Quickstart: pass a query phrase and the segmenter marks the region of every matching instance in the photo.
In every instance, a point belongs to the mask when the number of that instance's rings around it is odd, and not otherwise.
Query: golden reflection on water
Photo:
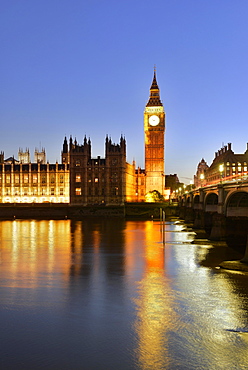
[[[13,287],[25,287],[34,288],[39,285],[39,276],[45,272],[49,282],[49,274],[56,272],[68,272],[68,266],[70,259],[70,221],[59,221],[51,220],[47,221],[27,220],[17,220],[13,221],[4,221],[0,222],[1,256],[1,270],[3,274],[4,270],[9,278],[6,281],[6,285]],[[65,260],[67,263],[65,266]]]
[[[82,229],[82,222],[78,221],[74,221],[76,222],[71,223],[70,228],[71,228],[70,232],[71,244],[71,273],[76,274],[80,273],[81,269],[81,266],[83,262],[83,252],[82,248],[83,242],[83,237],[84,237]]]
[[[166,333],[173,328],[173,322],[175,318],[175,314],[173,311],[173,302],[170,285],[170,279],[164,270],[165,252],[164,246],[161,242],[161,235],[159,231],[159,225],[152,222],[146,222],[144,231],[145,235],[145,248],[144,252],[145,266],[143,277],[138,286],[138,296],[135,300],[137,312],[137,318],[135,324],[135,329],[137,334],[138,340],[137,356],[139,365],[142,369],[161,369],[168,364],[167,346]]]
[[[203,368],[220,369],[227,369],[231,362],[244,369],[247,363],[244,353],[247,348],[247,334],[237,334],[231,330],[240,327],[247,328],[247,309],[243,310],[243,299],[237,297],[235,280],[228,280],[224,272],[219,271],[215,273],[210,269],[198,266],[197,255],[199,246],[190,244],[192,233],[171,233],[165,234],[173,244],[166,240],[163,248],[158,223],[146,222],[143,230],[145,243],[143,255],[144,260],[143,273],[142,277],[137,284],[137,295],[134,300],[136,305],[137,315],[134,327],[137,335],[137,342],[136,355],[140,369],[159,369],[170,368],[170,363],[175,365],[177,358],[181,366],[184,362],[185,369],[195,368],[195,363],[202,363]],[[171,279],[169,271],[176,262],[176,274]],[[235,344],[236,352],[232,353]],[[233,356],[230,362],[230,352]],[[178,289],[175,291],[175,282]]]
[[[248,330],[247,299],[247,280],[242,280],[240,275],[231,275],[226,272],[200,266],[198,255],[202,257],[207,250],[206,246],[191,244],[192,233],[180,231],[181,225],[166,225],[165,242],[163,246],[160,224],[152,221],[109,222],[105,221],[94,222],[61,220],[55,221],[16,220],[0,222],[0,233],[1,247],[0,261],[1,287],[20,288],[31,288],[33,296],[27,304],[39,306],[43,295],[36,300],[37,287],[45,287],[42,293],[51,300],[60,308],[66,305],[66,293],[72,307],[82,294],[86,303],[91,302],[93,308],[102,313],[108,318],[106,328],[112,321],[112,317],[116,318],[115,324],[121,323],[120,312],[128,323],[135,317],[126,348],[130,344],[133,357],[137,360],[140,369],[160,369],[174,367],[179,363],[180,368],[191,369],[197,364],[208,369],[246,368],[247,333],[239,333],[239,328]],[[17,289],[10,289],[6,305],[19,305],[19,296],[26,300],[26,291],[16,296]],[[86,325],[84,319],[87,311],[80,300],[80,305],[74,307],[82,321],[82,328]],[[57,299],[58,286],[62,287],[62,302]],[[75,293],[79,287],[80,295],[71,298],[70,288]],[[128,316],[129,308],[133,308],[132,296],[134,298],[134,315]],[[121,331],[117,334],[118,344],[124,340]],[[84,296],[81,289],[82,282],[86,282]],[[90,329],[95,319],[91,311]],[[50,295],[46,293],[52,285],[54,289]],[[114,340],[110,343],[115,348]],[[127,304],[128,310],[122,308]],[[134,336],[137,340],[132,342]]]

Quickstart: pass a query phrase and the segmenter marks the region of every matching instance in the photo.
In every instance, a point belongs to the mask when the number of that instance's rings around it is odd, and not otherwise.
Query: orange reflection
[[[67,272],[70,259],[70,238],[69,240],[70,221],[58,221],[52,220],[48,221],[28,220],[16,220],[14,221],[1,221],[0,226],[1,252],[1,271],[6,273],[7,278],[6,281],[6,286],[17,287],[26,287],[33,288],[41,284],[39,280],[45,273],[49,282],[51,274],[55,272]],[[47,252],[45,255],[44,250]]]
[[[164,270],[165,249],[161,242],[160,225],[151,221],[145,223],[144,233],[145,247],[144,251],[145,265],[145,269],[143,277],[138,286],[139,297],[135,300],[137,311],[137,319],[135,325],[136,332],[138,337],[138,343],[137,354],[140,367],[144,369],[159,369],[164,368],[168,365],[167,342],[166,332],[172,330],[175,317],[173,310],[173,305],[172,296],[169,278]]]

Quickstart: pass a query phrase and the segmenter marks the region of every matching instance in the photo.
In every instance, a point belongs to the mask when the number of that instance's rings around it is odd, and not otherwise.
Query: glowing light
[[[225,165],[221,164],[219,166],[219,171],[221,174],[224,170],[224,166]]]

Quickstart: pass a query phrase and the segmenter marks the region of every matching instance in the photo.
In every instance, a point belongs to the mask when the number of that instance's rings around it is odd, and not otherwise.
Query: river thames
[[[222,243],[214,245],[204,239],[195,239],[195,233],[178,220],[166,223],[163,244],[160,223],[156,221],[128,221],[121,219],[92,219],[82,221],[60,220],[17,220],[0,222],[0,322],[1,326],[0,369],[95,369],[152,369],[229,369],[248,369],[248,274],[220,269],[218,265],[222,260],[236,257],[234,252]]]

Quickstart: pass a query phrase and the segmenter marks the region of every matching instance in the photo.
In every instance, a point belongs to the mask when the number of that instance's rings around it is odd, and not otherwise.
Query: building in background
[[[156,71],[154,71],[154,75],[151,87],[150,88],[150,96],[144,112],[144,123],[145,145],[145,186],[145,193],[155,190],[159,191],[161,195],[164,195],[165,184],[164,169],[164,145],[165,123],[165,113],[163,105],[160,99],[160,93],[156,78]]]
[[[194,175],[194,183],[195,187],[201,187],[205,185],[206,183],[207,176],[207,172],[209,168],[206,161],[202,158],[202,159],[199,163],[197,167],[196,175]]]
[[[64,139],[62,154],[62,164],[70,166],[70,204],[77,205],[123,205],[125,201],[129,201],[133,200],[134,190],[135,162],[131,165],[126,162],[126,140],[121,135],[119,144],[114,144],[111,139],[107,136],[105,142],[105,158],[100,157],[92,158],[91,153],[91,141],[85,137],[82,145],[75,140],[70,139],[68,144],[67,138]]]
[[[122,205],[126,202],[145,201],[147,193],[157,191],[163,196],[170,193],[165,191],[164,157],[165,113],[160,97],[160,93],[156,78],[155,69],[150,90],[150,95],[144,111],[144,123],[145,169],[135,168],[135,163],[126,163],[126,140],[122,135],[118,144],[113,143],[107,135],[105,142],[105,157],[91,158],[91,141],[85,137],[82,144],[78,143],[76,139],[64,139],[61,155],[61,164],[52,164],[46,163],[46,153],[44,147],[40,151],[35,148],[34,162],[31,162],[29,148],[24,151],[19,148],[18,161],[11,157],[4,161],[4,152],[0,153],[0,203],[41,203],[45,202],[58,203],[69,203],[73,205]]]
[[[31,163],[28,149],[24,154],[20,149],[19,152],[19,162],[12,157],[4,161],[4,152],[0,157],[0,203],[69,203],[69,168],[67,164],[57,164],[41,163],[36,156],[37,162],[35,163]]]
[[[18,162],[21,163],[29,163],[31,162],[30,157],[30,153],[28,148],[27,147],[25,152],[24,153],[23,149],[19,148],[18,157]]]
[[[232,149],[231,143],[227,143],[229,144],[223,147],[215,153],[215,157],[211,165],[209,167],[203,159],[198,165],[196,174],[194,177],[194,183],[196,187],[199,187],[216,183],[218,183],[221,181],[231,181],[247,177],[248,151],[248,143],[246,151],[242,154],[235,154]]]
[[[146,193],[156,190],[163,196],[165,195],[164,154],[165,114],[160,98],[159,89],[156,78],[155,70],[151,86],[149,99],[144,112],[145,159],[145,169],[135,168],[135,161],[131,164],[126,162],[126,140],[121,136],[119,144],[114,144],[110,138],[106,137],[105,144],[105,157],[92,158],[91,153],[91,141],[85,137],[84,141],[81,145],[76,140],[64,138],[64,141],[61,155],[62,163],[70,166],[70,203],[76,205],[83,205],[98,204],[107,205],[116,204],[120,205],[126,202],[140,202],[145,201]]]

